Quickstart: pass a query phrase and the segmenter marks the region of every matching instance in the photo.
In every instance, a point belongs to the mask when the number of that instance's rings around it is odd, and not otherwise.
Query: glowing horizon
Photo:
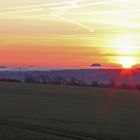
[[[0,1],[0,49],[0,65],[18,65],[25,66],[30,65],[56,67],[87,67],[94,63],[99,63],[106,67],[118,66],[123,65],[123,67],[131,67],[140,63],[139,50],[140,52],[140,20],[139,16],[140,12],[140,0],[93,0],[69,0],[39,0],[41,1],[33,0],[29,1],[25,0],[21,1],[17,0],[10,1],[6,0],[4,2]]]

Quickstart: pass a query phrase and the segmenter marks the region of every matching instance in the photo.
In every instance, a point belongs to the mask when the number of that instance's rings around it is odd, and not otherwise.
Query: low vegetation
[[[36,84],[15,83],[1,82],[0,85],[0,139],[5,140],[31,140],[87,140],[140,140],[140,125],[139,121],[140,115],[140,94],[138,90],[131,90],[109,89],[89,87],[65,86],[56,85]]]

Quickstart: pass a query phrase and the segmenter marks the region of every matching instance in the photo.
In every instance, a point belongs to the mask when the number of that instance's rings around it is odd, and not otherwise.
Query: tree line
[[[47,84],[63,85],[67,85],[82,86],[96,87],[103,88],[113,88],[130,89],[140,89],[140,84],[133,84],[123,83],[119,84],[115,82],[115,80],[110,79],[110,82],[106,83],[104,83],[100,81],[94,80],[93,78],[92,82],[88,83],[87,84],[86,80],[82,79],[78,79],[74,77],[72,77],[68,79],[64,77],[59,75],[55,76],[43,75],[33,76],[32,74],[29,74],[25,75],[24,79],[20,80],[12,78],[0,78],[0,82],[8,82],[29,83]]]

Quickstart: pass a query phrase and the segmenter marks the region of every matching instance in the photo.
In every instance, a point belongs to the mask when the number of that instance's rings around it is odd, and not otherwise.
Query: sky
[[[27,66],[31,65],[34,66],[59,67],[89,67],[93,63],[99,63],[106,67],[113,67],[122,65],[125,67],[129,67],[140,63],[140,15],[140,0],[38,0],[21,0],[23,1],[15,0],[10,1],[8,0],[0,0],[0,65]]]

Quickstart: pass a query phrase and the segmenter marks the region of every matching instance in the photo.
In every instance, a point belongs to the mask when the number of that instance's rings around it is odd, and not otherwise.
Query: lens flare
[[[132,68],[137,62],[136,58],[131,56],[121,56],[119,57],[118,58],[118,63],[122,65],[123,68]]]

